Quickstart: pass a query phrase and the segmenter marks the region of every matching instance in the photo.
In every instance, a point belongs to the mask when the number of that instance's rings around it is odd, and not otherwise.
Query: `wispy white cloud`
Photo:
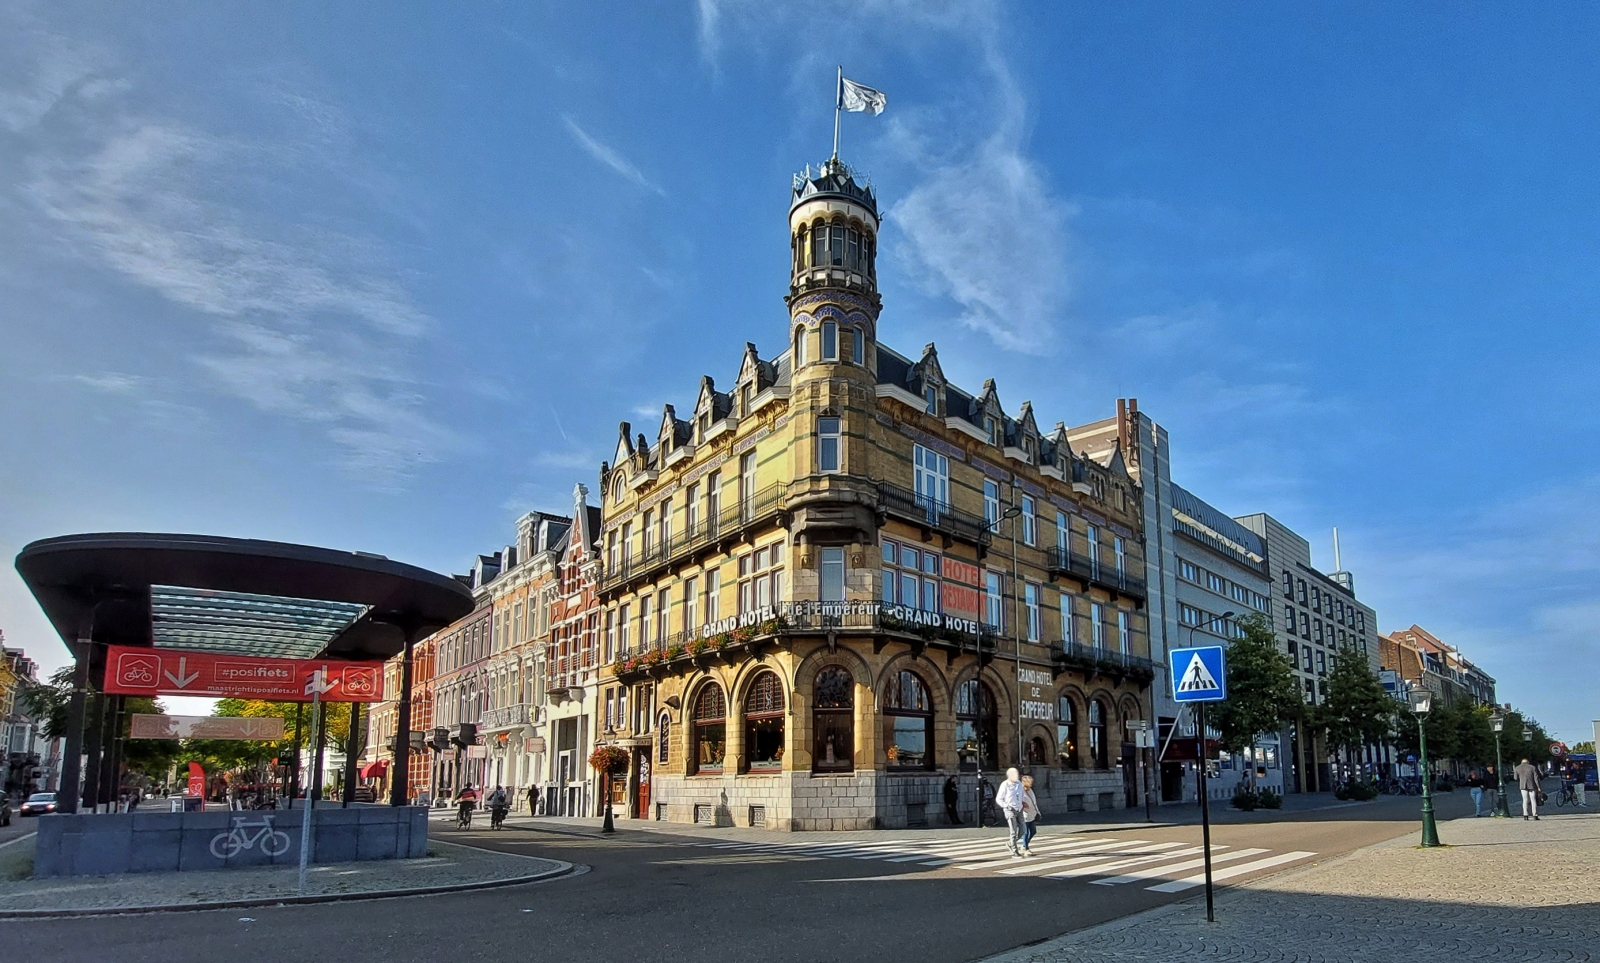
[[[569,116],[563,115],[562,119],[576,143],[595,159],[621,176],[640,187],[662,196],[666,193],[643,174],[641,170],[616,150],[600,142],[590,135]]]
[[[96,104],[67,89],[55,106],[71,129],[61,136],[35,137],[25,157],[30,173],[22,190],[65,253],[105,268],[183,309],[169,316],[171,335],[189,341],[191,357],[221,390],[267,412],[321,425],[347,469],[379,487],[394,487],[414,468],[464,444],[455,432],[433,418],[412,368],[412,351],[431,330],[431,319],[411,300],[382,244],[366,233],[338,230],[323,216],[289,222],[276,212],[243,202],[337,162],[359,168],[359,158],[329,155],[324,144],[343,120],[337,108],[278,83],[256,87],[256,96],[291,116],[283,138],[239,140],[129,106],[124,98],[99,92]],[[103,375],[82,383],[102,391],[133,391],[139,384],[125,376]],[[127,86],[93,64],[75,68],[79,76],[105,76],[112,87]],[[37,80],[9,90],[55,90],[60,82]],[[319,142],[315,150],[300,150],[295,135]],[[199,331],[185,330],[195,318],[204,322]]]
[[[952,304],[956,321],[1008,350],[1047,355],[1058,351],[1073,281],[1072,244],[1067,228],[1074,211],[1051,187],[1046,171],[1029,155],[1027,102],[1006,55],[1001,5],[983,0],[865,0],[822,2],[803,8],[728,0],[702,0],[698,7],[702,56],[714,63],[729,32],[764,39],[813,22],[910,48],[938,43],[950,48],[976,81],[962,97],[935,101],[910,95],[900,99],[890,90],[891,106],[883,118],[882,142],[893,162],[910,168],[913,187],[886,211],[886,223],[899,235],[889,247],[916,288]],[[797,55],[809,70],[818,67],[809,51]]]

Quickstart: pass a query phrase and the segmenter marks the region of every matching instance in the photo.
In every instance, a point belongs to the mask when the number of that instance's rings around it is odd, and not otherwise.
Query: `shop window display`
[[[839,666],[827,666],[818,671],[814,685],[813,716],[814,737],[813,770],[819,772],[853,771],[854,717],[854,679],[847,670]]]
[[[709,684],[702,689],[695,703],[694,720],[694,750],[695,772],[702,774],[720,774],[723,770],[726,745],[726,702],[722,690],[714,684]]]
[[[885,700],[885,747],[889,767],[897,769],[932,769],[933,755],[930,750],[933,710],[927,688],[919,676],[903,669],[890,683]]]
[[[745,752],[747,760],[747,771],[752,773],[775,772],[781,770],[785,747],[785,722],[783,684],[774,672],[763,672],[752,682],[745,700]]]

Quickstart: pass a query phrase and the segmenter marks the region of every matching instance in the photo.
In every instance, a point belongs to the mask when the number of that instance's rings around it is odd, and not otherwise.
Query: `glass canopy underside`
[[[368,605],[165,586],[151,586],[152,643],[159,648],[184,649],[278,658],[314,658],[369,610]]]

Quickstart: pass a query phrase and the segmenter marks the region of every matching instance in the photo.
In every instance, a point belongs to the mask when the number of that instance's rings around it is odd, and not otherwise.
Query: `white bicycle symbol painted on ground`
[[[269,856],[277,856],[286,853],[292,844],[289,834],[273,829],[273,818],[269,816],[262,817],[262,822],[248,824],[246,816],[232,818],[232,827],[227,833],[220,833],[212,838],[209,849],[218,859],[227,859],[246,849],[252,849],[259,841],[262,852]],[[257,830],[253,834],[246,830]]]

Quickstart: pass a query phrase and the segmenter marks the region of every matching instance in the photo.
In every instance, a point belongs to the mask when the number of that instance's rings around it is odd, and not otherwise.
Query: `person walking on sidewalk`
[[[1523,817],[1526,821],[1531,816],[1535,820],[1539,819],[1537,808],[1539,794],[1541,790],[1539,772],[1526,757],[1513,770],[1521,792],[1522,810]]]
[[[1024,829],[1021,848],[1024,856],[1032,856],[1030,847],[1032,839],[1036,831],[1036,822],[1040,815],[1039,805],[1033,789],[1034,778],[1029,775],[1022,777],[1023,795],[1023,811]]]
[[[1004,814],[1008,824],[1008,833],[1007,851],[1014,857],[1022,857],[1022,841],[1026,825],[1023,816],[1025,797],[1018,770],[1014,767],[1007,769],[1007,777],[996,792],[995,802]]]
[[[1482,802],[1484,795],[1484,779],[1478,770],[1474,769],[1469,774],[1466,783],[1474,804],[1474,817],[1482,817]]]

